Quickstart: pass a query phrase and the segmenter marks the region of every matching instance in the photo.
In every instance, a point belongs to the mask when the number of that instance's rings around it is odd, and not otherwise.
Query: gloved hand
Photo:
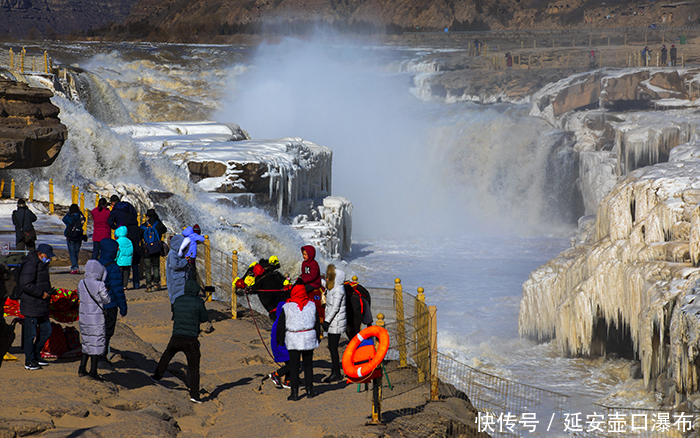
[[[124,317],[127,315],[127,310],[124,310],[120,309],[120,314],[123,318]]]
[[[330,323],[326,321],[325,321],[321,324],[323,331],[327,332],[329,329]]]

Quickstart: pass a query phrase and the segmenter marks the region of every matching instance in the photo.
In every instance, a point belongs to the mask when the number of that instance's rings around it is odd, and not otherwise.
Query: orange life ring
[[[372,373],[382,362],[388,351],[390,343],[389,335],[386,329],[376,326],[370,326],[358,333],[349,343],[344,352],[342,359],[342,363],[343,369],[347,377],[351,379],[357,379],[365,377]],[[373,357],[367,362],[356,364],[354,359],[355,353],[362,341],[371,337],[376,337],[379,341],[379,345]]]

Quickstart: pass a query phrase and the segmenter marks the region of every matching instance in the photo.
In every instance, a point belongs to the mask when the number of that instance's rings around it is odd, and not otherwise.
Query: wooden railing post
[[[431,400],[438,400],[439,393],[438,380],[438,360],[437,353],[438,355],[437,342],[437,320],[436,316],[437,310],[436,306],[429,306],[428,308],[430,320],[430,358],[431,390]]]
[[[394,296],[394,300],[396,315],[398,343],[400,366],[403,367],[407,366],[407,356],[406,345],[405,326],[404,309],[403,292],[400,278],[395,278]]]
[[[232,280],[231,289],[231,309],[232,319],[237,319],[237,302],[236,287],[234,283],[235,280],[238,276],[238,255],[236,250],[233,250],[232,255],[232,271],[231,276]]]
[[[54,186],[53,181],[51,178],[49,181],[49,210],[50,214],[54,214]]]
[[[208,235],[205,235],[204,247],[205,265],[205,286],[211,286],[212,282],[211,261],[211,253],[210,240]],[[207,293],[207,297],[206,301],[211,303],[212,299],[212,293]]]

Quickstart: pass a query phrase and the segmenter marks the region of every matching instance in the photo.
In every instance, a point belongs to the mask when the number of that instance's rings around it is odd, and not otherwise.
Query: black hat
[[[146,213],[146,216],[149,217],[153,217],[157,216],[155,209],[148,209]]]
[[[36,251],[39,252],[46,254],[47,256],[51,258],[55,257],[52,246],[48,244],[42,243],[37,246]]]

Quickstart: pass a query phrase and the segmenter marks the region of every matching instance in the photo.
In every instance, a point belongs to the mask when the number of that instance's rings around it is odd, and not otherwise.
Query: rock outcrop
[[[67,137],[67,129],[60,121],[58,117],[59,109],[49,101],[53,94],[50,90],[39,88],[32,88],[25,84],[0,78],[0,168],[8,169],[13,168],[27,168],[48,166],[53,163],[61,149]]]

